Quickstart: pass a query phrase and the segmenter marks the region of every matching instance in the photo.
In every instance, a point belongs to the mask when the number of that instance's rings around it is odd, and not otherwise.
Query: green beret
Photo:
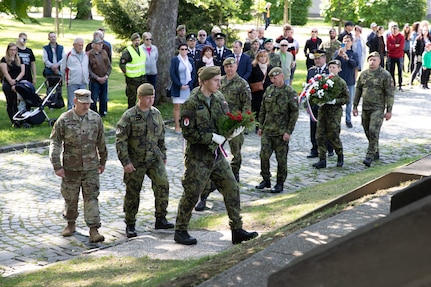
[[[268,38],[264,40],[263,44],[270,43],[268,42],[272,43],[273,41],[273,39],[269,38]]]
[[[140,40],[140,36],[139,33],[136,32],[132,34],[130,38],[131,41],[135,41],[134,40],[139,38]]]
[[[268,74],[269,77],[273,77],[283,73],[282,69],[279,67],[274,67]]]
[[[138,96],[153,96],[155,93],[154,87],[150,84],[149,83],[146,83],[142,84],[138,87],[137,92]]]
[[[367,60],[371,57],[379,57],[380,59],[380,55],[377,51],[373,51],[375,52],[370,53],[367,58]]]
[[[216,76],[221,74],[221,71],[219,66],[207,66],[209,67],[204,67],[201,71],[199,76],[201,81],[209,80],[210,79]]]
[[[233,57],[230,57],[226,58],[223,62],[223,66],[235,64],[236,62],[234,58]]]

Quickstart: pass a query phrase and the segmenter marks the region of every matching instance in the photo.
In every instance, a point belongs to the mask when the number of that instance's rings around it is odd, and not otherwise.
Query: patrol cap
[[[283,73],[282,69],[279,67],[275,67],[273,68],[272,68],[270,72],[268,74],[269,77],[273,77]]]
[[[318,50],[313,50],[313,51],[309,56],[310,59],[316,59],[322,57],[322,56],[326,56],[326,54],[325,50],[324,50],[316,49]]]
[[[91,91],[86,89],[79,89],[74,91],[74,95],[78,102],[83,103],[93,103],[93,101],[91,98]]]
[[[216,76],[221,74],[221,71],[219,66],[209,66],[207,67],[203,67],[200,71],[199,77],[201,81],[209,80],[210,79]]]
[[[332,64],[337,65],[339,67],[341,67],[341,62],[339,60],[335,59],[336,60],[331,60],[328,64],[328,66]]]
[[[131,41],[135,41],[134,40],[139,38],[140,40],[140,36],[139,33],[136,32],[132,34],[130,38]]]
[[[190,33],[186,35],[186,39],[187,41],[191,40],[192,41],[196,41],[197,39],[197,37],[195,33]]]
[[[251,43],[252,44],[259,43],[259,39],[257,38],[256,38],[252,40]]]
[[[155,94],[155,92],[154,88],[151,84],[147,83],[143,83],[145,84],[142,84],[138,87],[137,92],[138,96],[151,96]]]
[[[220,32],[215,34],[215,39],[221,39],[221,38],[225,39],[226,37],[227,36],[223,33]]]
[[[370,53],[367,58],[367,60],[371,57],[376,57],[380,58],[380,54],[376,51],[375,51],[371,53]]]
[[[263,44],[265,44],[271,42],[272,44],[273,40],[272,38],[268,38],[264,40]]]
[[[185,25],[181,24],[182,25],[178,25],[176,29],[176,31],[179,31],[186,28]]]
[[[235,59],[233,57],[230,57],[226,58],[223,62],[223,66],[231,65],[236,63]]]
[[[92,42],[92,43],[96,44],[103,43],[103,40],[101,38],[97,37],[93,39]]]

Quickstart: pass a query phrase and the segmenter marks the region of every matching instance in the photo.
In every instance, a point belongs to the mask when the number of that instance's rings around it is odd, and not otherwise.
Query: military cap
[[[139,33],[136,32],[132,34],[130,38],[131,41],[135,41],[134,40],[139,38],[140,40],[140,36]]]
[[[375,52],[370,53],[367,58],[367,60],[371,57],[379,57],[380,59],[380,55],[377,51],[373,51]]]
[[[101,38],[97,37],[93,39],[92,43],[96,44],[103,43],[103,40]]]
[[[324,50],[316,49],[318,50],[313,50],[311,54],[309,56],[310,59],[316,59],[326,55],[326,54],[325,50]]]
[[[215,39],[221,39],[221,38],[225,39],[226,37],[226,35],[225,34],[220,32],[221,33],[216,33],[215,35]]]
[[[151,96],[155,94],[155,92],[154,88],[151,84],[147,83],[143,83],[145,84],[142,84],[138,87],[137,92],[138,96]]]
[[[179,31],[186,28],[185,25],[181,24],[182,25],[178,25],[176,29],[176,31]]]
[[[341,62],[338,60],[337,59],[329,61],[328,66],[332,64],[337,65],[339,67],[341,67]]]
[[[264,40],[263,44],[265,44],[271,42],[272,44],[273,40],[272,38],[268,38]]]
[[[269,77],[273,77],[283,73],[282,69],[279,67],[275,67],[273,68],[272,68],[270,72],[268,74]]]
[[[236,62],[234,58],[233,57],[230,57],[226,58],[223,62],[223,66],[235,64]]]
[[[259,39],[257,38],[256,38],[252,40],[251,43],[252,44],[259,43]]]
[[[91,91],[86,89],[79,89],[74,91],[74,95],[78,102],[83,103],[93,103],[93,101],[91,98]]]
[[[207,66],[209,67],[204,67],[200,72],[199,77],[201,81],[209,80],[209,79],[213,78],[213,77],[221,74],[221,71],[219,66]]]
[[[196,41],[197,39],[197,37],[195,33],[190,33],[186,35],[186,39],[187,41],[192,40]]]

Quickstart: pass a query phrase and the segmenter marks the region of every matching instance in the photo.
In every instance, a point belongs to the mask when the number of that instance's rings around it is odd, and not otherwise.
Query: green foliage
[[[290,9],[289,16],[292,19],[289,19],[289,23],[293,25],[305,25],[307,22],[308,14],[308,10],[312,3],[312,0],[290,0]],[[267,1],[272,3],[271,12],[271,22],[275,24],[279,24],[283,22],[284,12],[284,1],[277,1],[273,0],[271,1]]]
[[[347,20],[351,21],[355,23],[358,21],[357,4],[357,0],[323,0],[320,7],[323,12],[322,16],[324,16],[326,22],[330,22],[333,17],[338,19],[347,21]],[[369,2],[374,2],[372,1],[366,1]]]
[[[14,16],[17,20],[23,21],[25,19],[30,19],[27,14],[27,9],[31,1],[21,0],[4,0],[0,1],[0,12],[6,13],[6,14]]]

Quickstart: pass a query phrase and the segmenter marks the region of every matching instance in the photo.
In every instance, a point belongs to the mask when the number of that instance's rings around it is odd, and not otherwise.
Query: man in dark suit
[[[307,82],[317,74],[328,75],[329,73],[326,63],[326,55],[324,50],[314,50],[310,57],[310,58],[314,58],[315,65],[309,69],[308,68],[307,75]],[[313,121],[310,115],[310,138],[312,145],[312,147],[309,155],[307,155],[307,158],[314,158],[318,157],[318,147],[316,139],[317,122]],[[311,111],[317,120],[319,105],[311,105]],[[328,156],[333,156],[334,154],[333,148],[328,142]]]
[[[197,39],[196,34],[192,33],[188,33],[186,37],[188,49],[188,57],[192,59],[194,62],[194,63],[201,58],[201,51],[196,48]]]
[[[247,55],[243,53],[242,52],[242,47],[243,45],[241,41],[237,40],[233,42],[233,53],[232,57],[234,57],[237,64],[237,71],[238,75],[247,81],[251,73],[252,69],[251,58]]]
[[[214,50],[214,64],[221,67],[221,72],[223,76],[225,74],[224,69],[222,64],[225,59],[232,56],[232,51],[229,49],[225,47],[225,41],[226,35],[222,33],[216,33],[215,36],[215,40],[216,46]]]

